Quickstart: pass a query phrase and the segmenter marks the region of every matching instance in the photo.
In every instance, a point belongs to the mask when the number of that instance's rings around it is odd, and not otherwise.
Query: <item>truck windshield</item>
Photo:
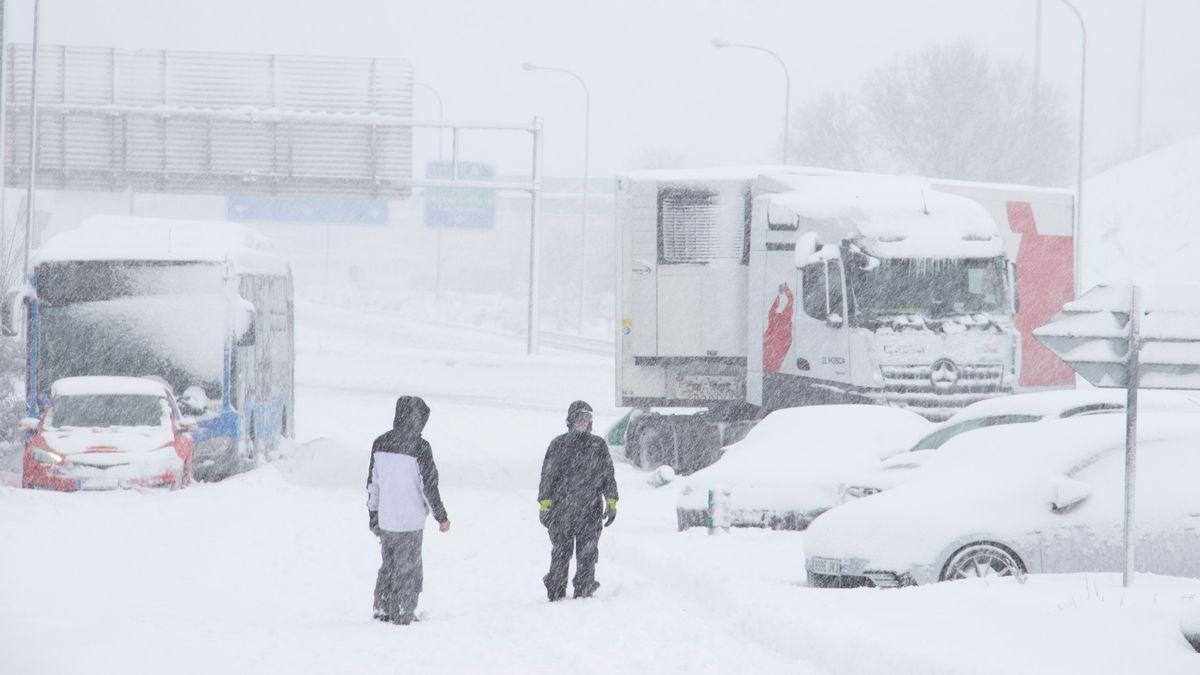
[[[959,314],[1007,314],[1011,311],[1004,258],[939,260],[921,259],[882,259],[874,269],[863,269],[856,265],[847,266],[856,315],[861,318],[874,319],[890,316],[913,314],[936,318]]]
[[[47,393],[55,380],[73,375],[161,376],[179,393],[194,385],[202,387],[211,399],[220,399],[222,391],[227,305],[223,289],[223,266],[208,263],[74,261],[41,263],[37,271],[38,313],[37,320],[38,355],[36,379],[39,393]]]

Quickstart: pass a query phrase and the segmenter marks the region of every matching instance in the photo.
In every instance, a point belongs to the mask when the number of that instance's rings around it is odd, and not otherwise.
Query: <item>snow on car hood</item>
[[[1103,415],[1023,425],[1007,425],[977,430],[952,441],[940,451],[931,454],[911,481],[885,492],[844,504],[819,516],[808,529],[805,548],[808,556],[863,560],[871,568],[899,571],[938,562],[948,548],[969,540],[986,539],[1010,540],[1053,523],[1055,517],[1050,507],[1057,483],[1098,456],[1123,449],[1125,424],[1123,415]],[[1139,442],[1184,434],[1200,440],[1200,416],[1193,414],[1150,414],[1143,416]]]
[[[830,405],[780,410],[772,413],[756,426],[744,440],[729,447],[717,463],[692,475],[685,481],[678,505],[684,508],[704,508],[709,488],[725,485],[732,489],[734,508],[801,511],[821,510],[837,504],[841,480],[872,466],[899,447],[910,445],[933,425],[927,420],[907,410],[870,405]]]
[[[139,453],[150,452],[174,441],[174,435],[170,429],[162,427],[125,427],[123,428],[78,428],[44,429],[42,435],[48,446],[55,452],[65,455],[73,455],[87,452],[92,448],[111,448],[118,452],[131,453]]]

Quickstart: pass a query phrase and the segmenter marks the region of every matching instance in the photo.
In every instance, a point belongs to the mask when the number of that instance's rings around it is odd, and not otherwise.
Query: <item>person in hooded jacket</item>
[[[569,406],[567,417],[568,432],[557,437],[550,443],[542,468],[538,499],[541,523],[547,527],[552,546],[550,571],[543,579],[550,602],[565,597],[570,561],[573,553],[576,560],[576,572],[573,581],[574,598],[589,597],[600,587],[595,580],[595,569],[598,558],[598,543],[602,529],[615,521],[618,495],[612,459],[607,445],[603,439],[592,433],[592,407],[583,401],[576,401]]]
[[[442,532],[449,531],[450,523],[439,492],[437,467],[434,462],[430,445],[421,435],[431,412],[427,405],[420,397],[404,396],[397,400],[393,429],[377,438],[373,443],[367,485],[370,530],[380,539],[382,559],[374,592],[374,617],[378,620],[406,625],[413,621],[419,594],[423,589],[422,537],[425,520],[431,511]]]

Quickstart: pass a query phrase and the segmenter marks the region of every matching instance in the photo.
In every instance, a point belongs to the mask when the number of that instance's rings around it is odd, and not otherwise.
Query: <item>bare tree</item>
[[[874,71],[867,77],[857,96],[824,94],[805,103],[793,116],[796,155],[801,162],[847,169],[907,173],[967,180],[1053,185],[1070,183],[1073,148],[1062,95],[1043,83],[1035,97],[1031,72],[1020,64],[995,60],[968,44],[933,47]]]

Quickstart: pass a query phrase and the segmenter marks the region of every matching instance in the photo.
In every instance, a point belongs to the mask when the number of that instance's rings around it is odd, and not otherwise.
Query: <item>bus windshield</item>
[[[191,386],[200,386],[211,399],[220,399],[222,391],[227,305],[223,289],[223,266],[209,263],[98,261],[42,262],[37,271],[38,313],[38,393],[46,393],[57,378],[86,375],[162,377],[179,393]]]

